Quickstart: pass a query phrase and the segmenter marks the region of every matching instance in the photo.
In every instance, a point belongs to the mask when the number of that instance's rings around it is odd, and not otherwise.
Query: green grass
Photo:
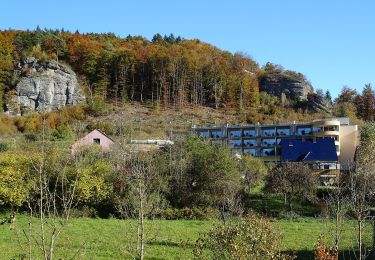
[[[79,259],[130,259],[135,247],[136,221],[112,219],[98,219],[81,218],[72,219],[57,242],[56,249],[56,259],[62,258],[69,259],[75,256]],[[186,259],[191,258],[191,252],[195,242],[201,232],[206,232],[212,225],[214,221],[172,220],[146,221],[147,242],[146,249],[146,259]],[[332,223],[322,219],[304,218],[299,220],[273,220],[273,224],[280,230],[283,236],[283,250],[297,254],[300,259],[312,259],[314,245],[321,234],[327,235]],[[0,259],[19,259],[21,251],[14,231],[10,230],[9,225],[0,225]],[[349,251],[355,248],[354,221],[346,221],[343,237],[342,250]],[[27,226],[27,217],[19,216],[17,220],[17,230]],[[371,226],[367,225],[364,241],[367,245],[371,245]]]

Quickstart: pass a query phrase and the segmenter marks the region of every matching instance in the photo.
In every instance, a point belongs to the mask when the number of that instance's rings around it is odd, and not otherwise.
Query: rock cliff
[[[45,62],[41,62],[31,56],[18,64],[18,68],[16,71],[18,82],[15,87],[15,95],[12,100],[11,104],[7,104],[8,111],[11,113],[23,113],[31,111],[45,112],[53,111],[68,105],[78,104],[84,100],[84,97],[80,89],[75,73],[67,67],[54,61]]]
[[[299,100],[307,100],[307,96],[313,92],[313,89],[310,83],[306,80],[302,74],[300,75],[296,74],[288,73],[288,71],[284,71],[282,72],[278,72],[268,73],[267,75],[260,79],[260,91],[264,91],[272,95],[279,97],[284,93],[288,99]]]
[[[307,106],[310,111],[318,113],[319,112],[331,113],[333,108],[331,102],[328,100],[322,95],[320,95],[316,93],[309,95],[307,101]]]

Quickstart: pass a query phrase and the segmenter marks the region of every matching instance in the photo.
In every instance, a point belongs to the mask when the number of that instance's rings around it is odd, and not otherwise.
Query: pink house
[[[81,147],[93,145],[100,145],[104,151],[108,151],[110,148],[114,143],[114,141],[104,133],[99,130],[95,129],[85,136],[76,142],[71,146],[72,154],[76,153]]]

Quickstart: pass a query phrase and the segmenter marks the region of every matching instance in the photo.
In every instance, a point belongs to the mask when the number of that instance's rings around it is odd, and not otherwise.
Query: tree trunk
[[[362,234],[363,224],[361,219],[358,219],[358,242],[359,254],[359,258],[357,259],[361,260],[363,259],[362,254],[363,254],[362,249]]]
[[[143,191],[141,182],[139,182],[139,188],[138,186],[140,198],[139,199],[139,228],[140,232],[139,243],[139,255],[141,260],[145,259],[144,258],[144,239],[145,235],[144,228],[144,218],[143,199],[144,193]]]

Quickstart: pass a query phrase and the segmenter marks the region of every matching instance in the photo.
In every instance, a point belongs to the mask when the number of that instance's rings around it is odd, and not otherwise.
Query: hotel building
[[[229,148],[234,155],[238,155],[249,154],[255,157],[260,157],[266,162],[281,162],[281,153],[280,144],[282,139],[298,140],[316,143],[318,139],[324,139],[329,138],[333,139],[338,159],[335,165],[327,166],[331,169],[345,168],[353,161],[356,148],[358,144],[358,125],[351,125],[348,118],[342,117],[336,118],[320,119],[305,123],[299,123],[295,122],[291,123],[245,125],[239,126],[231,126],[193,127],[191,131],[201,137],[212,140],[212,142],[225,145]]]

